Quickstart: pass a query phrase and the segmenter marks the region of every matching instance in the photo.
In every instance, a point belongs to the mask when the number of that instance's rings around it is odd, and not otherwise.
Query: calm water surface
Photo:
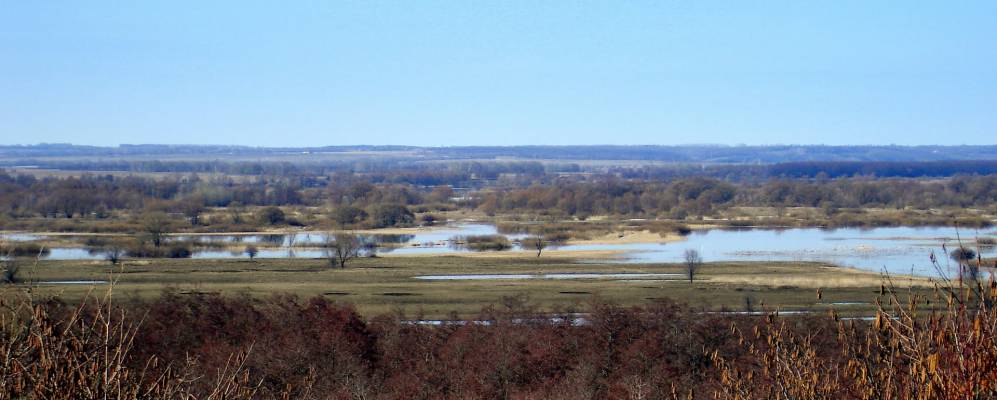
[[[773,229],[719,229],[695,231],[681,242],[559,246],[557,250],[572,251],[602,250],[619,252],[621,257],[610,262],[633,263],[681,263],[685,249],[697,249],[705,261],[819,261],[878,272],[885,271],[897,274],[938,275],[928,258],[934,251],[945,270],[948,258],[942,253],[943,243],[950,250],[957,245],[957,232],[969,246],[977,236],[994,236],[993,230],[980,231],[945,227],[891,227],[869,229],[845,228],[828,230],[815,228]],[[405,255],[458,253],[471,251],[454,245],[452,239],[457,236],[498,234],[494,225],[468,223],[407,235],[374,235],[374,239],[387,246],[378,251]],[[325,256],[323,250],[307,247],[325,242],[322,234],[314,231],[280,235],[239,235],[177,236],[181,239],[228,243],[273,243],[283,247],[260,248],[257,258],[317,258]],[[102,259],[104,255],[79,248],[52,248],[47,259]],[[202,259],[246,258],[243,252],[225,249],[197,251],[193,257]],[[34,240],[42,237],[29,234],[5,235],[10,240]],[[984,257],[994,257],[994,247],[982,249]],[[506,235],[513,242],[524,235]]]

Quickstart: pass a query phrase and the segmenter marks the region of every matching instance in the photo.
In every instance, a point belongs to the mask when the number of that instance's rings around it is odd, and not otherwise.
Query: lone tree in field
[[[360,256],[364,248],[364,244],[360,237],[356,235],[347,233],[337,233],[332,235],[326,235],[325,239],[326,255],[329,261],[331,267],[336,267],[345,268],[347,262]]]
[[[563,243],[567,239],[564,234],[557,232],[548,232],[542,228],[537,230],[528,238],[524,240],[524,247],[530,246],[529,247],[536,250],[538,259],[541,255],[543,250],[549,247],[556,246]]]
[[[245,248],[245,254],[251,259],[249,260],[253,260],[258,253],[258,249],[255,245],[250,245]]]
[[[167,214],[162,212],[151,212],[144,215],[141,220],[141,226],[155,247],[159,247],[162,243],[164,238],[171,228],[172,222]]]
[[[538,231],[528,239],[529,243],[537,252],[536,256],[539,258],[541,256],[542,252],[548,245],[542,230]]]
[[[105,259],[113,265],[117,265],[120,263],[121,259],[125,252],[124,247],[117,243],[111,243],[104,248]]]
[[[687,249],[684,253],[684,262],[687,275],[690,283],[692,283],[695,276],[703,261],[698,251],[694,249]]]

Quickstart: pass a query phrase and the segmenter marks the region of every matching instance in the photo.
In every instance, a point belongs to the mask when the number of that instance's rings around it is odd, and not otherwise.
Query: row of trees
[[[30,175],[13,176],[0,173],[0,213],[16,216],[71,217],[107,217],[114,210],[138,210],[150,208],[173,212],[195,213],[199,209],[234,205],[287,205],[304,204],[305,197],[309,192],[301,183],[287,178],[269,180],[261,179],[246,182],[225,178],[203,180],[196,176],[158,179],[131,176],[121,177],[109,175],[58,178],[54,177],[36,178]]]
[[[878,179],[818,179],[772,180],[756,184],[737,184],[718,179],[699,177],[666,181],[599,178],[584,181],[546,182],[525,187],[495,188],[461,196],[448,185],[428,187],[391,183],[372,183],[361,175],[347,174],[329,176],[262,178],[239,180],[228,178],[202,179],[196,176],[157,179],[137,177],[96,176],[35,178],[29,175],[9,175],[0,173],[0,215],[20,216],[109,218],[116,211],[153,210],[185,215],[194,226],[206,208],[252,206],[324,206],[337,210],[333,218],[337,224],[365,224],[376,227],[410,224],[415,220],[407,206],[429,210],[471,206],[488,213],[530,211],[555,211],[567,215],[615,214],[668,216],[682,218],[688,215],[706,215],[731,206],[824,207],[828,209],[862,207],[914,208],[925,209],[939,207],[990,207],[997,202],[997,175],[959,176],[945,180]]]
[[[661,215],[683,218],[688,215],[704,215],[733,206],[806,207],[844,208],[871,207],[899,208],[910,207],[921,209],[950,206],[959,207],[992,207],[997,201],[997,175],[974,177],[958,177],[945,181],[927,181],[900,179],[842,179],[822,181],[798,180],[777,180],[759,184],[745,184],[737,185],[716,179],[704,178],[681,179],[669,182],[612,180],[589,183],[573,183],[549,185],[538,185],[527,188],[488,191],[477,196],[473,204],[486,213],[526,211],[554,211],[567,215],[617,214],[626,215]]]

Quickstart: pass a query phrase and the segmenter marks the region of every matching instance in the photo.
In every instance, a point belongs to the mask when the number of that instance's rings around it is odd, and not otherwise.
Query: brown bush
[[[71,308],[57,302],[5,302],[0,349],[0,397],[71,398],[64,390],[92,394],[83,398],[108,397],[220,398],[220,390],[230,393],[223,398],[364,398],[377,399],[552,398],[660,399],[687,398],[754,399],[993,398],[997,393],[997,284],[992,280],[972,286],[939,286],[937,296],[929,299],[898,290],[886,290],[874,321],[848,320],[836,316],[759,317],[704,312],[663,299],[640,307],[619,307],[593,299],[581,315],[568,310],[541,313],[522,298],[509,298],[468,320],[425,321],[399,313],[364,319],[350,306],[318,297],[306,300],[279,294],[265,299],[214,294],[167,292],[155,300],[111,307],[109,300]]]

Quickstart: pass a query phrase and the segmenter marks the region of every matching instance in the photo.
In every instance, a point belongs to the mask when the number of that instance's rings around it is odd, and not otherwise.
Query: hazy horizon
[[[575,144],[494,144],[454,145],[381,144],[358,143],[348,144],[323,144],[319,143],[299,146],[281,145],[251,145],[216,143],[137,143],[99,144],[95,145],[67,142],[37,142],[35,143],[0,143],[0,147],[5,146],[58,146],[62,145],[77,146],[88,146],[102,148],[117,148],[129,146],[216,147],[241,147],[259,149],[335,148],[364,147],[403,147],[432,149],[437,148],[486,147],[506,148],[527,147],[680,147],[692,148],[699,147],[815,147],[971,147],[986,147],[997,146],[997,144],[950,143],[900,144],[891,143],[881,144],[865,144],[783,143],[759,144],[731,143],[687,143],[665,144],[639,143],[616,144],[608,143]]]
[[[337,145],[477,146],[482,145],[679,145],[689,143],[764,145],[865,145],[994,144],[997,130],[997,23],[997,3],[977,1],[954,4],[881,4],[862,2],[733,4],[660,2],[623,4],[612,2],[541,4],[527,3],[380,2],[278,5],[224,1],[118,4],[95,2],[82,6],[24,2],[8,4],[0,23],[0,144],[65,143],[106,146],[129,143],[306,147]]]

